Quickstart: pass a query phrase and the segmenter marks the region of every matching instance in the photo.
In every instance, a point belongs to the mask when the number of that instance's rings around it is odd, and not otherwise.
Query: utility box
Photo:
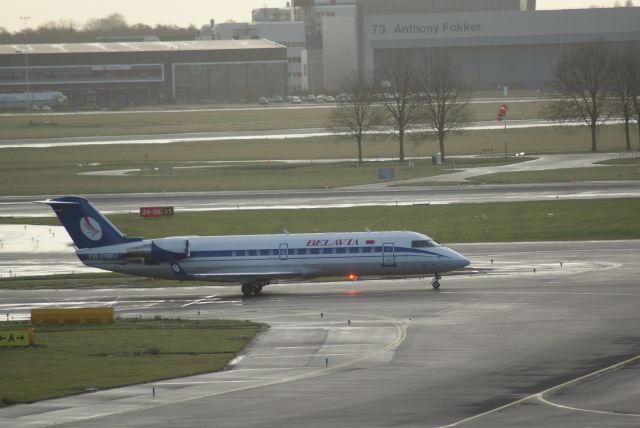
[[[93,308],[54,309],[31,309],[31,321],[33,325],[70,324],[100,324],[113,323],[115,318],[115,311],[113,307],[97,307]]]
[[[442,157],[441,153],[437,153],[434,155],[432,155],[432,165],[441,165],[442,163]]]
[[[395,179],[395,169],[393,168],[382,168],[378,169],[378,179],[384,180],[388,180]]]

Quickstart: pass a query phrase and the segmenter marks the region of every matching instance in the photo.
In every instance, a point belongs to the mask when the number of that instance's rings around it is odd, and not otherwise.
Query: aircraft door
[[[288,260],[288,244],[285,243],[281,243],[279,247],[279,256],[280,260]]]
[[[385,267],[389,267],[396,266],[395,253],[395,245],[392,243],[384,243],[383,246],[383,266]]]

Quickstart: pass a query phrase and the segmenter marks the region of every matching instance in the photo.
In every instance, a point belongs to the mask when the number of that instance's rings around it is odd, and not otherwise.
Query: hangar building
[[[361,69],[366,72],[375,72],[398,51],[409,52],[418,57],[433,49],[446,48],[462,69],[466,82],[477,88],[489,88],[498,85],[536,89],[542,89],[548,86],[553,79],[553,71],[563,51],[582,44],[603,41],[616,45],[627,43],[640,43],[640,8],[607,8],[599,9],[540,11],[508,11],[414,14],[383,14],[377,13],[362,15],[360,62]],[[332,46],[325,46],[327,53],[331,51]]]
[[[286,8],[277,9],[267,8],[254,10],[254,20],[276,23],[293,19],[307,21],[306,43],[308,52],[308,64],[303,64],[303,75],[315,76],[316,88],[328,91],[336,91],[342,78],[353,71],[376,74],[397,52],[409,53],[418,58],[433,49],[447,49],[462,69],[469,84],[478,89],[491,88],[500,85],[536,89],[546,88],[553,79],[553,70],[563,51],[584,43],[604,41],[614,44],[640,43],[640,7],[629,7],[536,11],[536,0],[295,0]]]
[[[287,96],[287,52],[284,46],[265,40],[227,40],[226,41],[140,42],[57,44],[19,45],[0,45],[0,93],[20,92],[61,91],[68,97],[71,106],[82,108],[115,108],[133,105],[179,102],[232,102],[253,101],[260,97]]]

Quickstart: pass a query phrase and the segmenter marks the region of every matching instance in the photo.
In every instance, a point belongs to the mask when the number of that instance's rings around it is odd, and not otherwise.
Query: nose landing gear
[[[436,273],[432,281],[432,288],[436,290],[440,288],[440,284],[439,280],[441,279],[441,274],[437,273]]]

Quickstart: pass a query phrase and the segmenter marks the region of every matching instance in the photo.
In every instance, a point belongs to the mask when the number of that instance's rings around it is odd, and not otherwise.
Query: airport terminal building
[[[142,42],[18,45],[0,45],[0,93],[58,91],[65,93],[73,108],[119,108],[128,106],[179,102],[252,102],[260,97],[285,96],[287,92],[287,52],[284,46],[265,40],[230,40],[226,41]]]

